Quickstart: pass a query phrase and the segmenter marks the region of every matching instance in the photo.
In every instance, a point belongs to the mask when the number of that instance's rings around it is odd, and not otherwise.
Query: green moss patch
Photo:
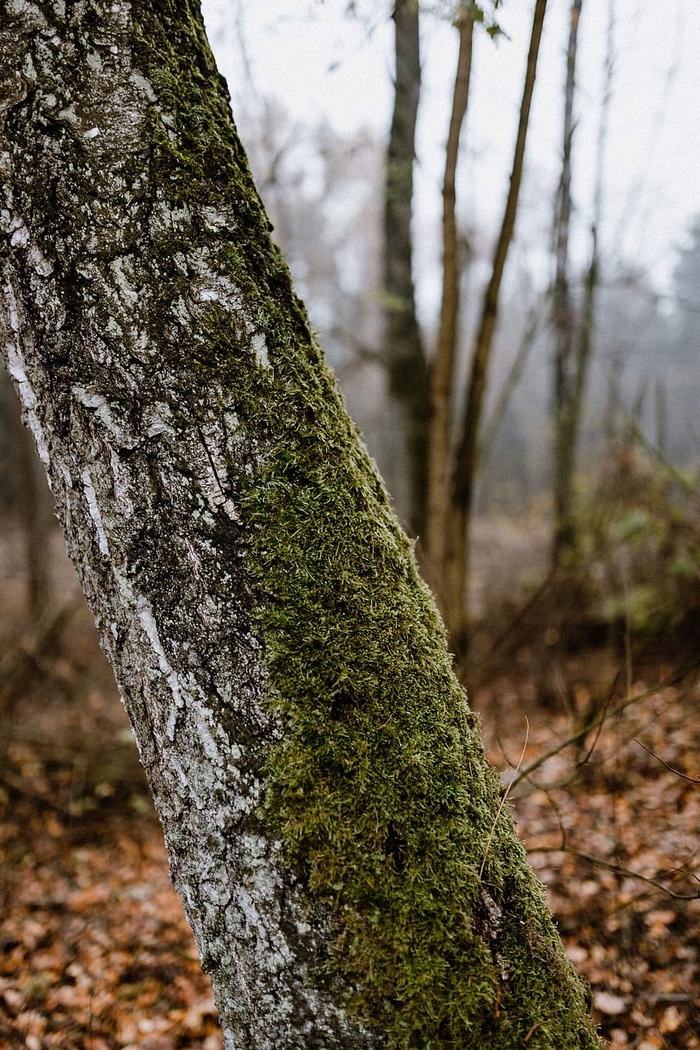
[[[304,398],[296,397],[305,348],[295,347],[293,373],[279,360],[270,390],[282,428],[245,497],[246,516],[253,526],[255,568],[265,592],[259,616],[275,703],[287,734],[269,762],[265,815],[282,838],[290,860],[306,874],[310,891],[330,902],[338,931],[331,967],[350,991],[350,1002],[363,1018],[385,1030],[394,1047],[510,1047],[524,1045],[553,1048],[597,1045],[586,1017],[586,994],[563,955],[540,888],[529,869],[501,797],[499,781],[484,759],[476,722],[453,675],[443,633],[431,599],[417,575],[409,543],[395,525],[373,469],[357,441],[330,384],[319,386],[316,360],[310,359]]]

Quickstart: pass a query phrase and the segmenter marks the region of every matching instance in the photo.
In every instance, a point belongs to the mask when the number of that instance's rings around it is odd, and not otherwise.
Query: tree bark
[[[55,523],[53,516],[53,501],[47,488],[45,473],[37,457],[36,450],[30,434],[22,424],[20,407],[14,391],[10,387],[10,421],[12,445],[16,459],[19,489],[19,522],[23,533],[26,600],[29,623],[34,630],[50,611],[53,600],[53,584],[51,570],[51,539]]]
[[[467,649],[468,629],[467,597],[470,573],[470,533],[475,483],[479,459],[479,437],[490,357],[497,321],[501,285],[509,250],[514,233],[523,168],[530,111],[535,83],[539,50],[546,8],[546,0],[536,0],[510,183],[501,227],[494,252],[491,275],[485,291],[471,362],[464,413],[457,446],[453,476],[451,510],[448,528],[445,579],[446,599],[445,612],[453,649],[459,657],[463,657]]]
[[[123,696],[164,829],[172,873],[213,985],[228,1050],[391,1047],[590,1048],[597,1046],[584,988],[563,953],[540,886],[527,864],[495,774],[484,760],[477,722],[454,678],[439,621],[379,480],[343,408],[268,229],[193,0],[75,0],[70,4],[10,0],[0,18],[0,129],[3,347],[29,424],[48,472],[67,540]]]
[[[449,518],[452,450],[454,375],[457,352],[460,306],[460,279],[461,275],[456,214],[456,178],[461,132],[468,105],[471,70],[474,21],[471,13],[466,10],[461,13],[457,26],[460,41],[445,159],[445,172],[443,184],[443,283],[437,344],[431,367],[428,473],[428,509],[426,527],[426,559],[434,586],[440,599],[444,601],[447,525]]]
[[[396,0],[393,15],[395,27],[395,69],[394,108],[387,152],[384,218],[384,358],[387,364],[390,395],[397,408],[404,433],[408,471],[408,523],[414,536],[423,536],[426,518],[429,400],[427,392],[428,372],[424,348],[416,313],[413,267],[412,208],[416,125],[421,83],[419,9],[418,0]]]

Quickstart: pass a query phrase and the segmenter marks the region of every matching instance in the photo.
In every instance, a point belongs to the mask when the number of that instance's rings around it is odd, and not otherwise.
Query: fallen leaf
[[[613,1016],[623,1013],[627,1006],[627,1000],[621,997],[605,991],[598,990],[593,993],[594,1004],[597,1009],[604,1014]]]

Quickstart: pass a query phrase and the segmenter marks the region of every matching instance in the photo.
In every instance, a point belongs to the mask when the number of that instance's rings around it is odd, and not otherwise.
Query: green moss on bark
[[[270,367],[262,369],[245,347],[233,317],[212,305],[202,324],[195,365],[221,380],[242,426],[255,436],[259,451],[250,475],[237,480],[258,594],[258,630],[265,644],[271,698],[285,734],[268,761],[263,818],[282,842],[289,863],[332,914],[335,936],[325,974],[363,1021],[385,1033],[388,1047],[447,1048],[570,1050],[599,1046],[588,1016],[588,993],[563,953],[540,886],[528,866],[495,774],[485,760],[475,717],[453,675],[443,631],[431,597],[417,573],[411,546],[394,520],[384,489],[345,411],[292,290],[287,269],[268,237],[269,224],[255,192],[193,4],[161,2],[154,17],[145,8],[137,50],[158,97],[152,120],[153,172],[164,193],[180,205],[235,200],[240,226],[209,244],[219,269],[241,291],[249,324],[265,336]]]
[[[512,1047],[524,1044],[550,1048],[595,1046],[583,987],[564,957],[540,887],[530,871],[501,797],[498,779],[485,761],[475,720],[456,681],[433,604],[417,575],[409,545],[392,519],[374,473],[331,390],[319,390],[313,363],[305,385],[304,410],[289,416],[289,392],[300,382],[298,346],[293,378],[278,361],[271,395],[279,419],[286,415],[288,429],[272,447],[244,502],[254,531],[255,566],[266,591],[260,616],[274,698],[287,735],[270,761],[265,813],[284,841],[288,855],[306,874],[310,890],[332,903],[338,936],[330,966],[351,990],[350,1001],[363,1018],[386,1031],[390,1047]]]

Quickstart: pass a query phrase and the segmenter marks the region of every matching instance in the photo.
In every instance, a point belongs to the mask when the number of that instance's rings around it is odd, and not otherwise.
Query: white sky
[[[606,160],[605,223],[601,247],[604,254],[644,267],[663,288],[673,271],[676,250],[693,215],[700,213],[700,8],[697,0],[615,0],[615,74]],[[340,131],[349,133],[365,125],[385,132],[390,121],[393,30],[378,1],[366,2],[367,20],[354,22],[343,15],[348,0],[202,0],[212,46],[232,94],[233,106],[252,91],[280,99],[294,119],[315,122],[323,115]],[[478,36],[465,152],[458,189],[465,217],[494,232],[506,192],[533,2],[505,0],[499,18],[510,37],[494,44],[481,32]],[[521,204],[521,223],[543,227],[549,221],[561,139],[562,90],[569,0],[549,0],[527,156],[528,187]],[[456,56],[456,31],[436,17],[425,17],[423,32],[424,90],[421,105],[418,156],[418,225],[424,231],[436,229],[439,221],[442,148],[446,134]],[[584,250],[593,179],[592,168],[600,99],[609,0],[584,0],[580,34],[578,128],[574,149],[574,195],[581,224],[580,247]],[[241,56],[241,39],[251,66],[248,78]],[[238,120],[245,145],[246,127]]]

